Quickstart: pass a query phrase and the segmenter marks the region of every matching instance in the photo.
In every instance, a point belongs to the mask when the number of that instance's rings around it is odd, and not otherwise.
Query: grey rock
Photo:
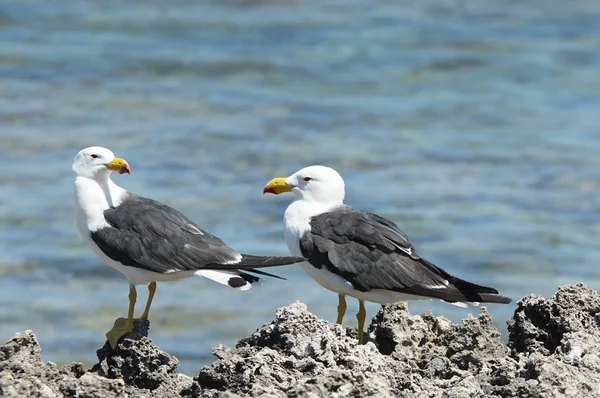
[[[239,341],[235,348],[220,346],[213,349],[216,360],[193,378],[177,373],[178,359],[162,351],[147,338],[148,321],[135,321],[135,332],[122,339],[114,351],[107,344],[98,351],[99,362],[90,371],[77,362],[60,368],[50,362],[41,362],[41,349],[31,330],[17,335],[0,347],[0,397],[119,397],[312,397],[410,397],[445,398],[476,397],[600,397],[600,295],[579,284],[560,288],[550,300],[532,294],[519,301],[514,315],[509,321],[509,342],[504,346],[488,312],[483,306],[477,317],[469,316],[458,325],[442,317],[435,317],[429,312],[418,315],[409,314],[406,303],[398,303],[381,308],[368,327],[365,345],[357,345],[355,330],[321,320],[309,312],[304,304],[298,302],[279,309],[273,322],[263,326],[250,336]]]
[[[120,397],[125,396],[124,391],[125,387],[123,381],[104,379],[92,374],[87,374],[82,364],[74,363],[66,367],[60,368],[50,362],[44,363],[41,359],[41,347],[32,331],[28,330],[23,333],[19,333],[14,336],[5,344],[0,347],[0,397],[34,397],[47,398],[76,396],[82,398]]]
[[[100,361],[90,372],[80,363],[75,363],[59,368],[51,362],[44,363],[41,359],[41,348],[33,333],[29,330],[15,336],[0,348],[0,397],[38,397],[43,398],[66,397],[89,398],[166,397],[180,397],[179,392],[191,386],[193,381],[191,377],[176,373],[178,360],[160,350],[147,338],[148,321],[135,321],[135,331],[120,341],[116,350],[112,350],[107,342],[97,353]]]
[[[406,303],[396,303],[382,308],[373,319],[367,333],[369,342],[363,346],[356,345],[351,331],[316,318],[299,302],[278,310],[275,322],[264,326],[251,336],[241,341],[235,349],[217,348],[214,353],[219,359],[201,371],[195,381],[199,396],[213,397],[226,390],[243,396],[263,396],[314,397],[339,396],[458,397],[521,397],[600,396],[600,382],[598,370],[600,365],[600,295],[582,285],[561,287],[550,301],[535,295],[523,298],[509,324],[509,347],[502,344],[501,337],[486,308],[482,306],[478,317],[469,316],[457,326],[443,317],[434,317],[430,312],[414,316],[408,312]]]
[[[514,315],[508,322],[509,328],[509,345],[512,357],[516,359],[522,367],[519,375],[527,380],[526,385],[532,397],[591,397],[600,396],[599,350],[600,346],[600,295],[582,284],[560,287],[552,299],[546,300],[539,296],[531,295],[520,300]]]
[[[289,396],[350,396],[389,396],[391,390],[397,388],[399,382],[410,383],[403,375],[408,369],[407,365],[380,354],[373,342],[360,346],[354,337],[350,337],[344,327],[321,320],[308,312],[305,304],[298,302],[277,310],[275,322],[264,326],[251,336],[240,341],[235,349],[218,348],[213,352],[219,359],[212,365],[201,370],[196,382],[203,388],[202,395],[208,397],[219,396],[220,392],[228,390],[241,395],[285,397]],[[390,374],[383,377],[386,372]]]
[[[100,375],[112,379],[122,378],[127,385],[131,385],[141,389],[155,390],[165,384],[170,384],[176,373],[179,362],[176,358],[159,349],[147,336],[149,328],[149,320],[136,319],[134,323],[134,331],[120,340],[114,351],[107,341],[97,353],[100,362],[92,368]]]

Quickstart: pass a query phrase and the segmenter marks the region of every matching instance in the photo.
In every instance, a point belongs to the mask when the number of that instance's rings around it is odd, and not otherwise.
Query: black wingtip
[[[274,278],[282,280],[287,280],[287,279],[274,274],[273,274],[263,271],[256,269],[245,269],[244,271],[247,273],[251,273],[260,275]]]
[[[513,301],[511,298],[500,295],[495,295],[483,293],[481,294],[480,295],[482,300],[479,302],[484,303],[491,303],[504,304],[508,304],[512,302]]]
[[[485,294],[496,295],[499,293],[497,289],[490,287],[469,282],[460,278],[456,277],[450,275],[449,282],[462,292],[466,294],[472,293],[479,294]]]
[[[252,255],[242,254],[242,260],[238,263],[235,264],[235,267],[240,269],[251,268],[258,268],[278,266],[288,265],[306,261],[306,259],[301,257],[281,256],[258,256]]]

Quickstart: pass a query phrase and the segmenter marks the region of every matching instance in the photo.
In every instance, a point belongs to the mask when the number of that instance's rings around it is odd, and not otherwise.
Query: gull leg
[[[141,319],[147,320],[149,315],[149,312],[156,288],[156,282],[152,281],[148,286],[149,293],[148,298],[145,309],[141,317]]]
[[[120,318],[116,320],[113,327],[110,331],[106,333],[107,340],[109,341],[110,346],[114,349],[116,349],[119,339],[125,335],[133,331],[133,317],[135,305],[137,297],[136,289],[134,285],[130,284],[129,297],[129,304],[128,315],[127,319]]]
[[[358,340],[359,344],[363,344],[363,332],[366,316],[366,312],[363,300],[359,300],[359,311],[356,316],[357,317],[358,325]]]
[[[345,299],[345,295],[341,294],[338,294],[338,301],[339,299],[337,310],[337,318],[336,323],[338,324],[342,324],[343,318],[345,314],[347,307],[347,305]]]

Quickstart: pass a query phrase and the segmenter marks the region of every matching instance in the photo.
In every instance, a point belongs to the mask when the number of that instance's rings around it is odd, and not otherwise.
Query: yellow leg
[[[363,332],[366,316],[366,311],[364,305],[364,301],[360,300],[359,301],[359,311],[356,316],[357,317],[358,325],[358,340],[359,344],[363,344]]]
[[[338,324],[342,324],[343,318],[345,314],[347,307],[347,305],[345,299],[345,295],[339,294],[338,297],[339,303],[338,301],[337,314],[337,318],[336,323]]]
[[[156,282],[151,282],[148,286],[149,293],[148,298],[145,309],[141,317],[141,319],[147,320],[149,315],[149,312],[156,288]]]
[[[134,285],[130,285],[129,298],[129,302],[128,317],[126,320],[122,318],[117,319],[114,324],[113,328],[108,332],[106,334],[107,339],[113,349],[116,349],[119,339],[125,335],[133,331],[133,317],[135,305],[137,297],[137,293]]]
[[[129,298],[128,318],[125,327],[127,333],[133,331],[133,324],[134,310],[137,298],[137,294],[136,289],[134,285],[130,285]]]

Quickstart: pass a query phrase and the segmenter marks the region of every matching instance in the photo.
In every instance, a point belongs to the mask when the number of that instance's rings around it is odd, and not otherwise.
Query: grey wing
[[[404,252],[413,259],[417,260],[421,258],[412,244],[409,240],[407,235],[403,231],[399,229],[397,225],[391,221],[373,213],[364,212],[365,222],[377,229],[378,231],[384,238],[398,249]]]
[[[228,246],[219,238],[203,230],[183,214],[168,206],[156,201],[131,194],[117,207],[106,210],[104,215],[111,227],[99,229],[91,234],[92,239],[108,257],[125,265],[160,273],[208,268],[231,264],[231,269],[235,269],[234,264],[239,263],[242,257],[238,252]]]
[[[311,231],[304,234],[300,244],[303,255],[316,267],[324,267],[350,281],[355,289],[362,291],[381,289],[423,295],[427,291],[446,287],[450,276],[438,267],[420,257],[406,236],[394,223],[375,214],[364,212],[345,206],[311,218]]]

